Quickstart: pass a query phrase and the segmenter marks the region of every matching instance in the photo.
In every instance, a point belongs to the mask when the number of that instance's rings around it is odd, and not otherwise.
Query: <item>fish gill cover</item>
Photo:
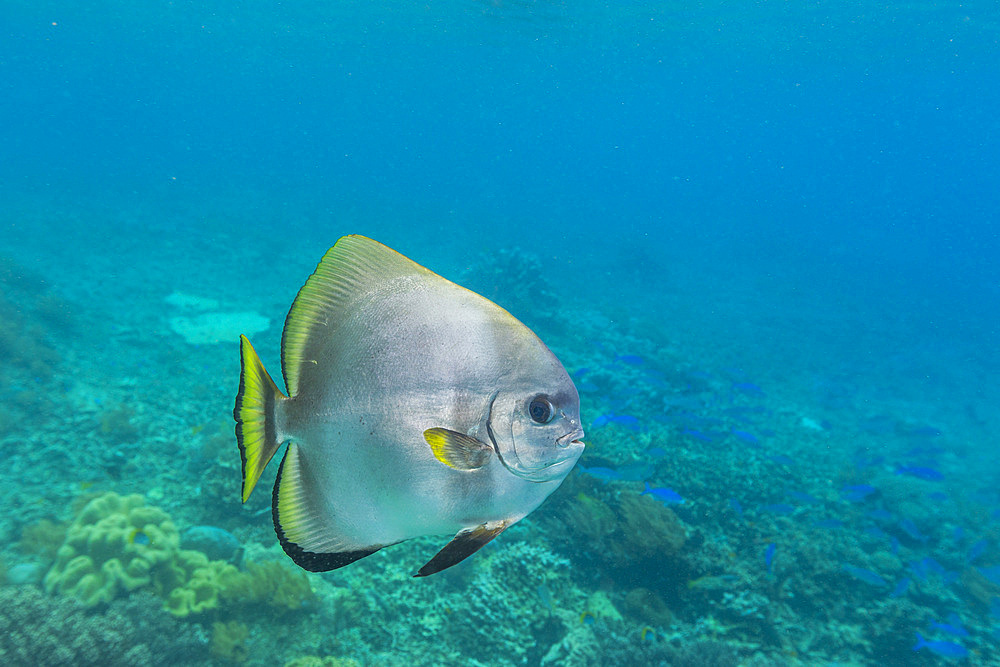
[[[1000,400],[996,335],[1000,133],[996,3],[761,3],[435,2],[409,6],[389,1],[250,5],[112,1],[95,5],[13,1],[0,6],[0,203],[0,453],[7,510],[0,519],[0,660],[3,664],[532,665],[996,664],[1000,659],[1000,499],[995,446]],[[467,560],[422,580],[411,577],[452,535],[411,539],[330,573],[309,574],[288,562],[270,527],[271,498],[259,491],[240,504],[241,471],[231,420],[240,333],[252,337],[264,368],[278,370],[283,313],[323,252],[345,233],[374,237],[500,305],[534,331],[565,367],[578,391],[587,449],[547,502]],[[276,471],[264,470],[259,484],[272,488]]]

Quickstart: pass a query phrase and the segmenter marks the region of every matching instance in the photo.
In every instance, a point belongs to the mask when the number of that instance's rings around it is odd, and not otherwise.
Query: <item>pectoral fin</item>
[[[476,438],[452,430],[436,427],[425,430],[423,434],[425,439],[430,446],[435,457],[444,464],[458,470],[472,470],[480,468],[486,464],[493,449]]]
[[[413,576],[417,577],[423,577],[439,572],[460,562],[477,551],[511,525],[512,521],[505,520],[494,522],[488,522],[472,528],[460,531],[453,539]]]

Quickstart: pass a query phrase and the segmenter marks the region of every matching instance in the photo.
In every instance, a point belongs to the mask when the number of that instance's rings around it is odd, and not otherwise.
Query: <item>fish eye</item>
[[[555,408],[547,397],[542,395],[538,395],[531,400],[528,407],[528,413],[532,421],[541,424],[546,424],[550,422],[555,414]]]

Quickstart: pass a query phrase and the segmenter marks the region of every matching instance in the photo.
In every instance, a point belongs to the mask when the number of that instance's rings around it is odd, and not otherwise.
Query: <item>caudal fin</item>
[[[239,390],[235,401],[234,416],[237,423],[236,434],[242,460],[242,501],[246,502],[263,471],[280,446],[275,426],[275,406],[278,401],[286,400],[286,396],[275,385],[246,336],[241,335],[241,370]]]

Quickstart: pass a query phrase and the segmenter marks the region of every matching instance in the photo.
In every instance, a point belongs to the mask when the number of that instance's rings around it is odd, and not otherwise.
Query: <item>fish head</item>
[[[509,472],[525,480],[536,482],[560,480],[565,477],[575,464],[584,450],[582,439],[584,432],[581,426],[579,395],[570,378],[563,372],[560,382],[546,386],[530,382],[518,383],[515,391],[497,392],[492,403],[487,424],[490,439],[500,461]]]

